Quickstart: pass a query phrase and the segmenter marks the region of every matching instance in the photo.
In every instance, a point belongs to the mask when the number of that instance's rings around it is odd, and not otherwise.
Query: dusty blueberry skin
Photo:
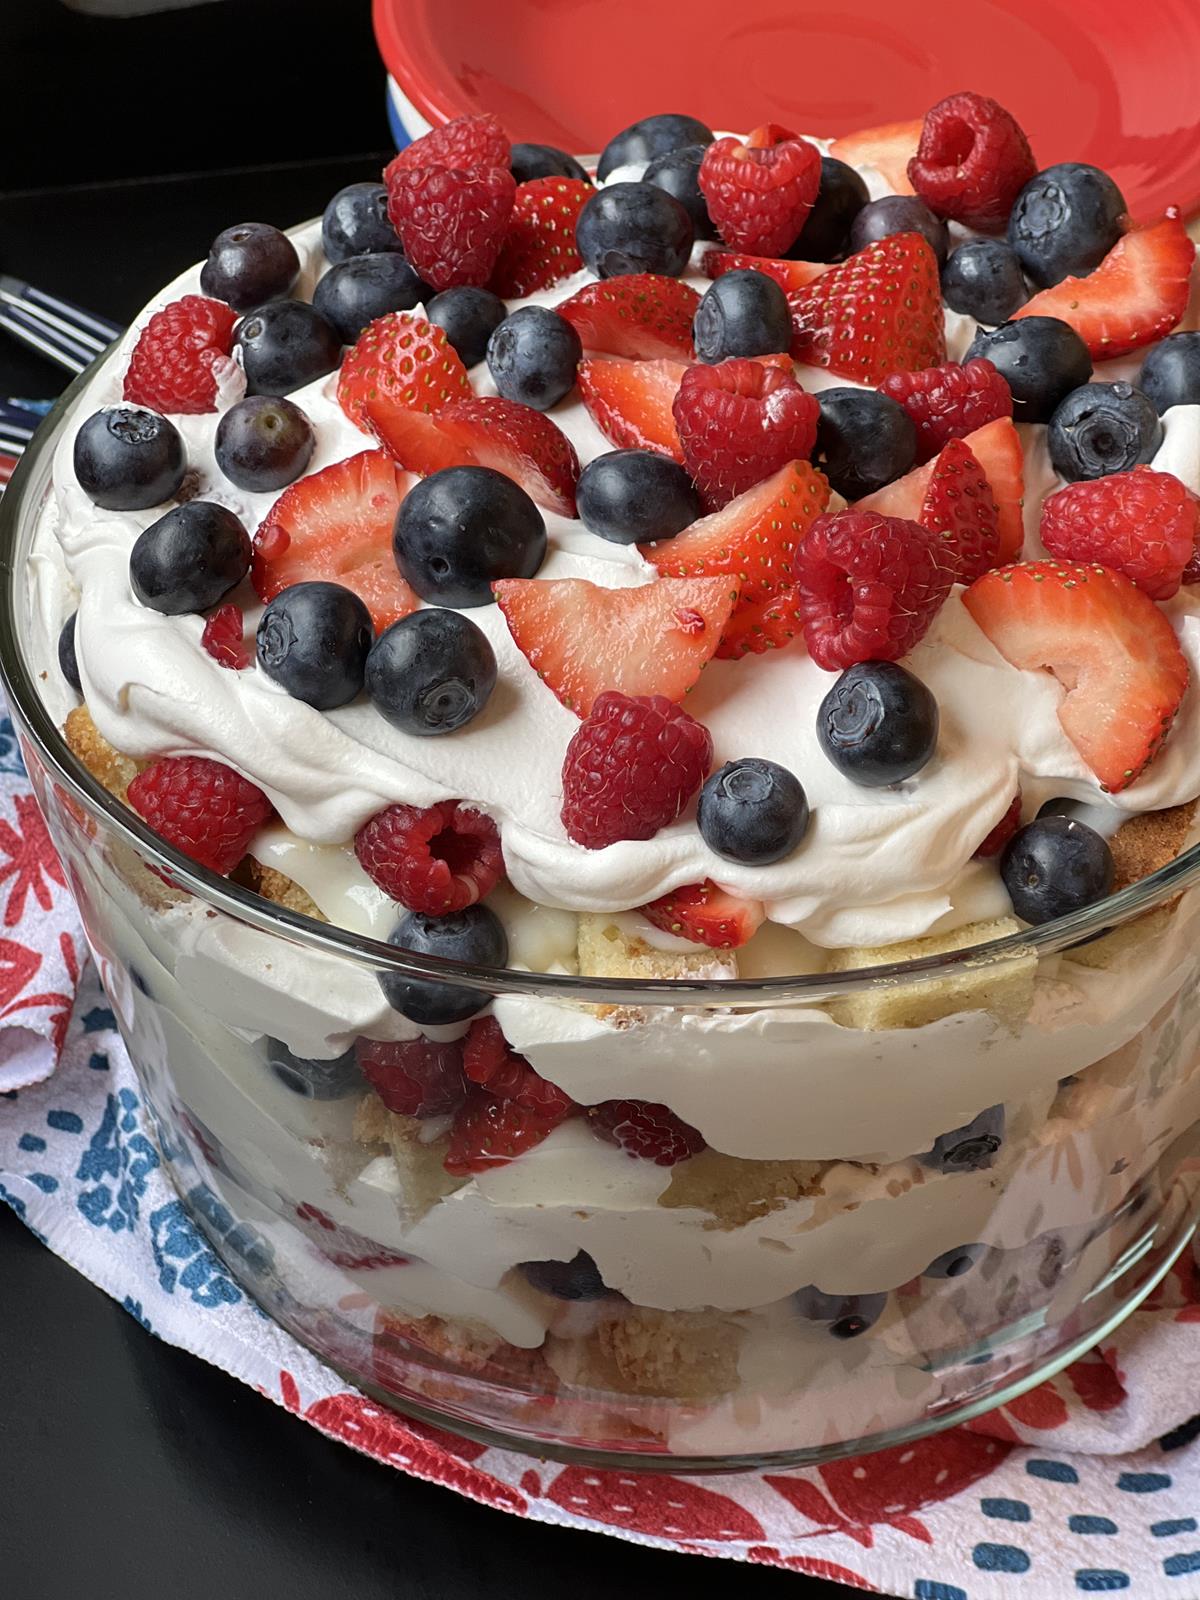
[[[598,164],[597,177],[602,184],[617,168],[648,163],[657,157],[690,145],[710,145],[714,139],[714,132],[697,119],[683,114],[665,113],[639,119],[615,135],[604,148]]]
[[[442,328],[450,344],[469,370],[485,359],[490,338],[508,315],[508,309],[503,300],[486,289],[469,286],[455,286],[431,297],[426,303],[425,314],[430,322]]]
[[[876,391],[841,387],[821,391],[817,396],[819,411],[816,440],[812,458],[836,492],[849,501],[859,500],[907,473],[916,460],[917,436],[913,422],[898,402]]]
[[[1120,238],[1127,207],[1119,188],[1106,173],[1085,163],[1060,163],[1040,171],[1028,182],[1017,197],[1007,225],[1007,237],[1026,275],[1039,288],[1049,287],[1068,276],[1083,276],[1095,268]]]
[[[312,306],[334,329],[344,344],[353,344],[369,322],[392,312],[411,310],[432,296],[432,290],[417,274],[402,255],[394,252],[378,252],[355,256],[330,268],[317,283]]]
[[[410,911],[389,937],[388,944],[422,955],[490,967],[504,967],[508,957],[508,943],[503,924],[486,905],[478,904],[440,918]],[[430,1026],[464,1021],[486,1007],[490,1000],[489,994],[443,982],[404,979],[393,973],[379,973],[379,983],[389,1006],[419,1025]]]
[[[919,1154],[917,1158],[926,1167],[948,1173],[984,1170],[990,1168],[1003,1143],[1006,1125],[1006,1112],[1001,1104],[986,1109],[970,1122],[938,1137],[930,1151]]]
[[[354,699],[362,689],[367,656],[374,638],[369,612],[360,597],[341,585],[324,582],[304,582],[290,586],[268,604],[258,625],[256,640],[257,660],[263,671],[294,697],[322,710],[334,709]]]
[[[560,177],[590,184],[591,180],[585,170],[574,157],[557,147],[544,144],[521,142],[513,145],[510,154],[510,169],[515,181],[519,184],[547,177]]]
[[[1091,357],[1081,336],[1066,323],[1053,317],[1030,316],[1006,323],[992,330],[979,329],[963,359],[964,363],[979,356],[989,359],[1008,383],[1013,397],[1013,415],[1016,422],[1049,422],[1059,404],[1070,392],[1089,382],[1093,369]]]
[[[214,239],[200,276],[200,286],[203,294],[225,302],[236,311],[244,313],[267,302],[285,297],[293,290],[300,271],[300,259],[291,240],[277,228],[264,223],[240,223],[227,228]]]
[[[305,1098],[324,1100],[343,1099],[352,1094],[363,1092],[366,1086],[353,1047],[339,1057],[328,1059],[314,1059],[298,1057],[280,1040],[269,1038],[267,1042],[267,1060],[275,1076],[292,1092]]]
[[[141,604],[168,616],[203,612],[216,604],[245,577],[249,569],[252,551],[250,538],[236,514],[215,502],[194,499],[169,511],[141,533],[132,547],[129,565],[131,587]]]
[[[844,1296],[828,1294],[811,1285],[796,1291],[792,1297],[793,1304],[798,1315],[807,1321],[826,1325],[833,1338],[846,1339],[856,1337],[867,1331],[876,1323],[886,1307],[888,1296],[884,1293]]]
[[[655,158],[647,166],[641,180],[663,189],[683,205],[691,218],[696,240],[717,240],[718,233],[711,219],[706,199],[699,186],[699,172],[706,149],[705,144],[695,143],[675,149]]]
[[[967,1243],[955,1247],[941,1254],[925,1268],[922,1276],[937,1279],[948,1279],[964,1276],[974,1268],[986,1253],[987,1247],[976,1243]]]
[[[1019,830],[1001,853],[1000,871],[1018,917],[1036,926],[1092,905],[1110,894],[1115,877],[1114,861],[1106,839],[1084,823],[1065,814],[1042,815]]]
[[[58,638],[57,653],[60,670],[63,676],[77,695],[83,695],[75,643],[75,637],[77,622],[77,613],[72,613],[63,625]]]
[[[585,265],[599,278],[646,273],[678,277],[687,269],[695,234],[692,220],[686,208],[663,189],[649,183],[614,183],[598,191],[582,208],[576,226],[576,243]]]
[[[333,371],[341,360],[342,342],[337,332],[310,304],[294,300],[278,300],[258,307],[237,324],[233,340],[240,350],[249,394],[285,395]]]
[[[1169,335],[1147,354],[1139,379],[1139,385],[1160,415],[1175,405],[1200,404],[1200,332],[1184,331]]]
[[[365,689],[373,705],[386,720],[404,732],[419,737],[437,737],[457,731],[475,718],[485,708],[497,682],[498,666],[490,642],[476,623],[454,611],[427,607],[389,626],[374,644],[365,664]]]
[[[466,608],[494,603],[491,583],[502,578],[532,578],[545,558],[547,542],[544,520],[533,501],[512,479],[490,468],[454,466],[418,481],[402,502],[394,525],[393,552],[401,574],[422,598],[441,607]]]
[[[791,853],[802,841],[809,827],[810,807],[803,787],[796,775],[778,764],[761,758],[746,758],[726,764],[704,782],[698,801],[697,826],[707,846],[724,859],[746,865],[768,865]]]
[[[970,240],[951,252],[941,270],[942,297],[950,309],[990,326],[1006,322],[1029,297],[1018,257],[1008,244],[996,239]]]
[[[731,358],[787,352],[792,341],[792,321],[786,293],[775,280],[757,271],[738,269],[718,277],[702,297],[693,320],[693,337],[697,359],[712,365]]]
[[[627,544],[661,541],[673,537],[701,516],[703,509],[699,494],[686,470],[674,461],[653,451],[628,450],[611,451],[593,459],[582,472],[575,490],[579,517],[589,531],[612,543]]]
[[[811,212],[794,244],[786,253],[789,258],[818,262],[834,262],[849,252],[851,230],[856,218],[869,201],[869,194],[865,183],[855,169],[834,157],[822,156],[818,193]]]
[[[229,408],[222,416],[215,435],[215,458],[222,473],[239,488],[255,493],[280,490],[299,478],[307,467],[315,447],[315,432],[301,408],[282,396],[250,396]]]
[[[1056,409],[1048,425],[1047,440],[1051,460],[1058,474],[1070,482],[1093,479],[1128,470],[1151,461],[1163,441],[1163,425],[1153,404],[1141,390],[1125,382],[1085,384],[1064,398]]]
[[[518,1269],[532,1288],[558,1299],[575,1302],[586,1302],[620,1297],[617,1292],[609,1289],[604,1283],[596,1263],[585,1251],[579,1251],[571,1261],[541,1260],[521,1263]]]
[[[818,741],[831,763],[855,784],[864,787],[886,787],[915,776],[933,756],[938,741],[939,713],[936,698],[922,681],[896,662],[869,661],[856,664],[843,673],[819,705],[817,720]]]
[[[524,306],[505,318],[489,338],[486,355],[489,369],[500,396],[540,411],[547,411],[574,389],[578,365],[583,355],[581,338],[575,328],[553,310],[538,306]]]
[[[355,256],[383,252],[402,252],[401,243],[387,215],[387,191],[383,185],[375,182],[361,182],[346,186],[335,194],[326,207],[322,221],[322,251],[331,264],[337,264]]]
[[[167,418],[143,408],[122,406],[101,410],[86,420],[77,432],[73,447],[73,466],[78,483],[94,504],[108,510],[135,510],[152,508],[172,498],[181,486],[186,470],[185,446],[177,429]]]
[[[919,197],[889,195],[867,204],[858,211],[850,228],[849,247],[851,253],[857,253],[868,245],[898,234],[916,232],[925,238],[933,250],[939,265],[946,259],[949,241],[948,225],[935,215]]]

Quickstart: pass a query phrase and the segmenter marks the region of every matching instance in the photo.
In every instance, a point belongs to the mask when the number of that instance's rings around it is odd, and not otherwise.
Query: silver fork
[[[48,293],[12,276],[0,274],[0,326],[20,341],[74,374],[81,372],[124,331],[119,326],[62,298]]]

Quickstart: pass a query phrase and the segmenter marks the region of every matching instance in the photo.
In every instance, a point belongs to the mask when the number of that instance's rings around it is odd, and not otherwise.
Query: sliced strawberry
[[[748,654],[763,654],[769,651],[783,648],[802,632],[803,620],[797,587],[791,586],[768,600],[737,607],[725,628],[717,655],[717,659],[740,659]]]
[[[1127,232],[1092,273],[1083,278],[1070,277],[1035,295],[1014,314],[1014,320],[1032,315],[1055,317],[1071,325],[1087,345],[1093,359],[1104,360],[1127,354],[1156,340],[1176,326],[1187,308],[1195,249],[1175,208],[1171,207],[1159,221]]]
[[[575,516],[575,487],[580,468],[573,446],[550,417],[520,403],[499,397],[479,396],[453,403],[435,415],[418,412],[382,396],[365,401],[364,410],[371,431],[398,464],[424,476],[451,466],[472,465],[491,467],[510,476],[542,507],[567,517]]]
[[[744,899],[722,890],[709,879],[701,883],[681,887],[640,908],[640,913],[656,927],[685,939],[719,949],[735,948],[745,944],[766,919],[762,901]]]
[[[344,413],[365,431],[365,401],[381,395],[419,411],[436,412],[455,399],[469,398],[472,392],[464,365],[441,329],[415,313],[392,312],[371,322],[344,356],[338,378],[337,397]]]
[[[916,155],[924,124],[924,118],[908,122],[896,122],[861,130],[836,139],[830,147],[829,155],[859,169],[872,168],[883,177],[891,194],[910,195],[915,192],[908,178],[908,163]]]
[[[945,359],[945,332],[937,260],[926,239],[915,233],[903,233],[875,242],[820,275],[807,288],[789,296],[793,323],[792,356],[798,361],[823,368],[872,385],[893,372],[939,366]]]
[[[610,689],[632,696],[661,695],[677,703],[696,682],[705,663],[715,654],[736,598],[736,586],[723,577],[656,581],[637,587],[608,589],[584,580],[505,579],[492,586],[517,647],[561,702],[581,717],[587,717],[597,696]]]
[[[695,290],[678,279],[656,274],[630,274],[588,284],[554,308],[577,329],[585,350],[641,360],[671,359],[689,361],[693,359],[692,323],[700,298]]]
[[[1154,757],[1170,729],[1188,683],[1189,668],[1170,623],[1154,603],[1121,574],[1100,566],[1041,561],[1007,567],[984,575],[965,592],[964,603],[975,621],[1007,661],[1019,669],[1052,672],[1066,692],[1057,714],[1065,733],[1104,790],[1117,793],[1132,783]]]
[[[969,583],[998,564],[1000,540],[997,508],[987,476],[967,444],[961,439],[950,440],[935,459],[919,520],[924,527],[940,535],[948,548],[949,562],[959,583]]]
[[[713,514],[700,519],[673,539],[639,546],[642,556],[666,576],[681,578],[728,576],[739,591],[739,610],[775,596],[791,584],[794,551],[811,524],[828,504],[829,486],[822,474],[807,461],[793,461]]]
[[[414,479],[398,469],[383,451],[363,451],[298,480],[282,492],[255,534],[251,579],[256,593],[265,603],[295,583],[312,580],[334,581],[354,591],[366,603],[377,631],[415,610],[420,601],[400,576],[392,552],[392,530],[398,508]]]
[[[714,279],[734,270],[754,270],[774,279],[787,291],[798,291],[805,288],[828,269],[828,264],[757,256],[745,253],[720,250],[711,250],[704,255],[701,268],[707,277]]]
[[[563,177],[544,177],[518,185],[507,229],[492,276],[490,288],[503,299],[520,298],[550,287],[582,269],[583,263],[575,243],[575,227],[580,210],[595,191],[589,183]]]
[[[650,449],[669,456],[682,463],[682,450],[671,408],[686,366],[683,362],[662,359],[633,361],[614,357],[585,357],[578,365],[577,380],[580,393],[591,419],[616,448]]]

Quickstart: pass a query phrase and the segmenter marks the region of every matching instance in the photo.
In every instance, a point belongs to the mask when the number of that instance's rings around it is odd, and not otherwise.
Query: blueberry
[[[63,676],[76,694],[83,695],[77,657],[75,640],[77,620],[77,613],[72,613],[63,626],[59,634],[57,650],[60,669]]]
[[[142,409],[124,406],[100,410],[83,423],[75,437],[72,462],[78,483],[94,504],[108,510],[134,510],[154,507],[173,497],[181,485],[186,467],[183,442],[175,426],[164,416]]]
[[[313,298],[313,307],[337,333],[344,344],[352,344],[370,322],[391,312],[411,309],[432,295],[432,290],[418,276],[403,255],[391,251],[359,255],[331,267],[319,280]]]
[[[692,220],[695,238],[713,240],[719,236],[709,214],[707,202],[699,186],[699,170],[705,153],[706,145],[695,143],[672,150],[653,159],[645,169],[642,181],[659,187],[672,196],[684,206]]]
[[[373,706],[387,721],[409,735],[427,737],[451,733],[471,721],[485,707],[497,681],[497,662],[487,637],[476,624],[457,612],[440,609],[422,609],[392,624],[380,636],[367,657],[365,687]]]
[[[832,764],[855,784],[866,787],[884,787],[900,782],[922,769],[935,752],[940,718],[937,701],[927,686],[897,662],[866,661],[846,669],[823,700],[818,710],[817,733],[822,749]]]
[[[575,328],[553,310],[539,306],[526,306],[510,314],[493,332],[487,344],[487,364],[500,396],[545,412],[574,388],[578,364],[582,357],[582,342]]]
[[[428,320],[443,329],[450,344],[455,350],[466,367],[471,368],[484,359],[490,337],[509,314],[504,301],[486,289],[469,286],[455,286],[441,292],[426,302],[425,313]]]
[[[940,1255],[925,1268],[922,1276],[937,1279],[959,1278],[973,1269],[985,1252],[985,1246],[974,1243],[967,1243],[953,1248]]]
[[[846,1339],[856,1337],[867,1331],[876,1323],[886,1307],[888,1296],[884,1293],[840,1296],[824,1293],[812,1285],[796,1290],[792,1298],[797,1312],[804,1320],[828,1325],[829,1331],[835,1338]]]
[[[569,1262],[558,1260],[543,1260],[520,1263],[518,1269],[534,1289],[558,1299],[569,1301],[595,1301],[614,1297],[614,1292],[607,1288],[592,1257],[582,1250]]]
[[[997,239],[969,240],[952,251],[941,270],[941,289],[945,304],[952,310],[993,326],[1006,321],[1029,298],[1018,258],[1009,245]]]
[[[493,603],[492,581],[506,577],[531,578],[538,572],[547,552],[544,520],[533,501],[512,479],[494,469],[470,466],[444,469],[419,481],[402,501],[395,523],[392,548],[401,574],[423,599],[444,606],[463,608]]]
[[[340,1099],[363,1090],[364,1083],[353,1046],[340,1057],[328,1059],[313,1059],[296,1056],[281,1040],[267,1038],[267,1060],[276,1077],[294,1093],[311,1099],[326,1100]]]
[[[849,245],[851,228],[859,214],[869,202],[869,195],[865,182],[854,168],[835,158],[824,156],[821,163],[821,176],[816,200],[800,234],[787,254],[790,258],[820,262],[831,262],[842,258]]]
[[[599,278],[648,273],[679,277],[687,268],[694,239],[693,221],[684,205],[657,185],[644,183],[614,183],[591,196],[580,212],[576,227],[576,243],[586,266]]]
[[[1157,411],[1142,391],[1125,382],[1085,384],[1062,399],[1050,421],[1047,436],[1050,458],[1057,472],[1070,482],[1127,471],[1152,459],[1162,441],[1163,427]]]
[[[1111,893],[1115,874],[1113,855],[1106,840],[1088,825],[1070,816],[1047,814],[1022,827],[1009,842],[1001,856],[1000,871],[1017,916],[1028,924],[1042,924],[1095,903]]]
[[[280,593],[266,606],[257,628],[257,659],[263,670],[292,696],[324,711],[351,701],[362,690],[366,660],[374,638],[370,617],[362,600],[350,590],[334,583],[314,581],[295,584]]]
[[[1016,422],[1048,422],[1062,398],[1091,379],[1092,361],[1085,342],[1069,324],[1052,317],[1030,316],[1000,325],[992,330],[979,329],[963,360],[984,357],[993,363],[1012,391]]]
[[[223,474],[237,487],[250,492],[269,492],[284,488],[304,472],[314,451],[315,433],[305,413],[288,399],[271,395],[252,395],[225,411],[218,425],[215,437],[215,459]]]
[[[697,826],[708,848],[726,860],[749,865],[767,865],[789,854],[803,840],[809,824],[809,804],[801,783],[789,770],[771,761],[757,758],[745,758],[726,764],[708,778],[700,793],[697,812]]]
[[[168,616],[202,612],[215,604],[242,580],[249,569],[252,552],[250,539],[241,521],[232,511],[214,502],[194,499],[169,511],[142,532],[133,545],[129,562],[130,583],[141,604]]]
[[[943,1134],[936,1139],[931,1150],[920,1154],[917,1159],[925,1166],[948,1174],[989,1169],[1003,1142],[1006,1120],[1004,1106],[997,1105],[984,1110],[969,1123]]]
[[[630,449],[609,452],[594,458],[582,471],[576,489],[578,515],[589,531],[611,542],[625,544],[670,539],[700,517],[703,510],[701,499],[688,473],[677,462],[655,452]]]
[[[856,215],[850,229],[849,246],[851,253],[856,253],[871,244],[898,234],[916,232],[927,240],[940,264],[946,259],[949,239],[947,224],[933,213],[925,202],[914,196],[889,195],[864,205]]]
[[[299,257],[290,239],[276,227],[262,223],[242,223],[226,229],[213,242],[200,276],[200,287],[204,294],[225,302],[238,312],[246,312],[267,302],[282,299],[291,292],[300,271]]]
[[[338,334],[313,307],[302,301],[280,300],[262,306],[236,324],[235,344],[240,348],[249,394],[284,395],[333,371],[339,365],[342,344]]]
[[[601,184],[619,167],[645,165],[656,157],[689,145],[699,144],[705,146],[713,142],[714,134],[705,124],[694,118],[680,114],[658,114],[635,121],[612,138],[605,147],[600,157],[597,172]]]
[[[332,265],[359,255],[402,251],[401,243],[387,215],[387,191],[383,185],[375,182],[358,182],[340,189],[326,206],[322,223],[322,243],[325,256]]]
[[[419,955],[491,967],[504,967],[508,957],[508,943],[503,924],[489,907],[476,903],[463,910],[440,917],[410,911],[390,936],[387,943]],[[486,991],[469,989],[434,980],[405,979],[397,974],[379,972],[378,979],[388,1004],[421,1027],[463,1022],[489,1004],[490,996]]]
[[[512,145],[510,155],[510,169],[516,182],[520,184],[547,177],[559,177],[578,180],[590,184],[591,180],[583,167],[568,153],[551,145],[532,143],[517,143]]]
[[[1027,276],[1040,288],[1051,286],[1069,275],[1084,276],[1098,265],[1120,237],[1127,206],[1119,189],[1108,175],[1096,167],[1081,163],[1062,163],[1047,168],[1030,180],[1018,195],[1008,221],[1007,236]]]
[[[717,363],[733,357],[748,357],[789,351],[792,338],[792,321],[786,293],[775,280],[755,270],[735,270],[718,277],[703,295],[693,319],[693,336],[697,358],[706,363]]]
[[[837,387],[818,393],[819,416],[813,459],[838,494],[851,501],[863,498],[905,474],[915,463],[918,439],[913,421],[897,402],[875,390]]]
[[[1170,334],[1151,350],[1144,363],[1139,380],[1141,389],[1161,415],[1175,405],[1200,404],[1200,332],[1187,331]]]

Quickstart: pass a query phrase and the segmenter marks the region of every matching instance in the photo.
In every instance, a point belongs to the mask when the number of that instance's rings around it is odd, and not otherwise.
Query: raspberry
[[[991,98],[972,92],[962,92],[943,99],[926,114],[916,155],[908,162],[908,177],[915,190],[937,215],[985,232],[1001,232],[1019,192],[1038,170],[1025,134],[1011,114]]]
[[[753,131],[744,141],[732,136],[715,140],[706,150],[699,171],[699,184],[707,202],[710,215],[723,240],[733,248],[768,257],[784,256],[795,242],[812,209],[820,182],[821,156],[814,146],[778,125],[768,124]]]
[[[949,363],[942,366],[891,373],[880,382],[879,390],[902,406],[917,430],[917,462],[924,462],[936,455],[951,438],[962,438],[994,419],[1013,416],[1012,390],[990,360],[979,356],[961,365]]]
[[[250,666],[254,655],[244,640],[244,617],[240,607],[229,603],[220,606],[206,621],[202,635],[202,646],[221,666],[234,670],[242,670]]]
[[[412,142],[395,156],[384,172],[384,184],[390,185],[391,174],[415,167],[435,167],[468,168],[477,166],[501,167],[508,166],[511,152],[509,141],[496,115],[489,114],[460,117],[430,131]]]
[[[463,1050],[460,1042],[440,1043],[422,1036],[414,1040],[380,1041],[362,1038],[356,1044],[356,1056],[363,1074],[390,1112],[420,1119],[455,1113],[466,1098],[467,1087],[463,1072]]]
[[[710,510],[716,510],[793,460],[807,460],[815,443],[819,408],[817,400],[799,385],[792,374],[752,359],[734,358],[712,365],[697,364],[686,369],[672,408],[687,468]]]
[[[865,511],[847,510],[817,517],[796,554],[796,575],[805,637],[811,657],[822,669],[837,671],[866,660],[897,660],[913,649],[927,631],[950,590],[954,575],[943,563],[938,537],[914,522]]]
[[[975,859],[986,859],[999,855],[1021,826],[1022,808],[1022,795],[1019,788],[1005,815],[987,835],[973,853]]]
[[[227,874],[241,861],[253,836],[275,813],[269,800],[260,789],[227,766],[205,757],[164,757],[140,772],[129,785],[128,802],[159,835],[195,861],[219,874]]]
[[[483,1019],[490,1027],[473,1026],[464,1054],[468,1072],[485,1074],[487,1081],[473,1083],[451,1130],[449,1148],[444,1163],[446,1170],[456,1176],[504,1164],[540,1143],[552,1130],[577,1111],[574,1102],[561,1090],[540,1076],[523,1058],[511,1052],[493,1019]]]
[[[231,355],[233,329],[237,319],[233,310],[221,302],[196,295],[186,295],[153,315],[136,342],[124,380],[123,399],[164,413],[197,414],[216,410],[219,391],[238,371]]]
[[[504,873],[499,833],[489,816],[457,801],[449,801],[424,809],[401,804],[392,805],[369,820],[355,835],[355,852],[360,864],[375,885],[408,909],[436,916],[460,911],[487,895]]]
[[[562,821],[570,839],[588,849],[599,849],[623,839],[649,839],[678,817],[707,775],[712,759],[712,738],[705,727],[663,696],[629,696],[609,690],[599,695],[568,746],[562,770],[563,792]]]
[[[1152,600],[1166,600],[1177,592],[1196,548],[1200,504],[1174,475],[1141,465],[1128,472],[1071,484],[1048,497],[1043,503],[1040,537],[1048,553],[1062,560],[1099,564],[1122,573]]]
[[[393,171],[388,182],[388,215],[401,240],[405,255],[416,272],[437,290],[459,285],[484,286],[492,276],[514,205],[515,185],[511,172],[501,167],[476,167],[465,169],[424,166]]]
[[[706,1142],[698,1130],[683,1121],[664,1105],[640,1100],[622,1099],[603,1102],[588,1109],[587,1115],[590,1128],[601,1140],[618,1145],[628,1156],[651,1161],[660,1166],[672,1166],[705,1150]]]
[[[480,1017],[472,1023],[463,1046],[464,1071],[470,1081],[485,1088],[498,1098],[505,1099],[518,1095],[524,1084],[526,1071],[532,1071],[524,1057],[513,1051],[494,1017]]]

